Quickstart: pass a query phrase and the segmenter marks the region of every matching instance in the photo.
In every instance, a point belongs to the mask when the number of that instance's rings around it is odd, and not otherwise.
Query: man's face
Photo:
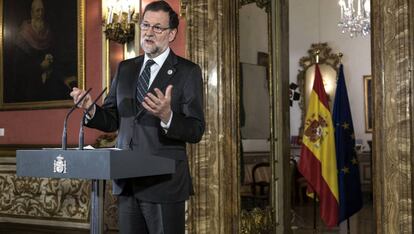
[[[150,25],[149,29],[145,30],[141,30],[141,46],[144,52],[151,58],[155,58],[167,49],[169,45],[169,43],[173,41],[176,35],[177,29],[166,29],[159,33],[154,32],[152,26],[158,26],[162,28],[169,28],[169,16],[167,12],[161,11],[147,11],[144,16],[142,22],[144,24],[148,24]]]
[[[32,18],[38,20],[39,20],[43,19],[44,15],[44,9],[43,2],[40,0],[34,0],[32,4]]]

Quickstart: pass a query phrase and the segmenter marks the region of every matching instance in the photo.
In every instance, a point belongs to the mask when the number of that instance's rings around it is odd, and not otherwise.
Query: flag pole
[[[317,206],[316,195],[316,191],[310,183],[308,183],[308,189],[310,189],[313,195],[313,233],[316,234],[317,232],[317,222],[316,218],[317,214],[316,215],[317,211]]]
[[[315,192],[314,190],[313,197],[313,229],[315,234],[317,233],[317,229],[316,214],[317,207],[316,196]]]
[[[316,234],[317,232],[317,226],[316,215],[317,209],[316,194],[315,190],[311,185],[311,187],[313,191],[313,232]],[[320,51],[318,48],[315,52],[315,63],[318,64],[319,64],[319,57]]]

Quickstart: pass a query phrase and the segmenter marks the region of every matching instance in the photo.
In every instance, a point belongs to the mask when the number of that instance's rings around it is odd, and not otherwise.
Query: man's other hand
[[[143,107],[152,114],[156,116],[161,119],[162,122],[166,124],[169,122],[171,115],[171,95],[173,86],[169,85],[165,91],[165,95],[157,88],[154,89],[156,96],[149,92],[142,103]]]
[[[86,92],[87,91],[74,87],[70,95],[73,99],[74,103],[76,104],[79,100]],[[93,103],[92,99],[90,95],[91,94],[87,94],[87,95],[83,100],[82,102],[78,104],[78,107],[81,108],[85,109],[85,110],[89,108]]]

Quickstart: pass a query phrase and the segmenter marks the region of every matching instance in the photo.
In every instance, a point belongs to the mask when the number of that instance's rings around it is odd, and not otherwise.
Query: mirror
[[[270,208],[271,185],[270,184],[271,179],[270,156],[270,121],[269,64],[269,21],[270,1],[241,0],[239,11],[239,38],[240,86],[240,130],[241,140],[240,144],[241,148],[240,163],[240,195],[242,215],[242,230],[249,231],[248,233],[262,233],[268,231],[269,226],[258,223],[254,224],[253,217],[265,216],[271,212],[266,213]]]

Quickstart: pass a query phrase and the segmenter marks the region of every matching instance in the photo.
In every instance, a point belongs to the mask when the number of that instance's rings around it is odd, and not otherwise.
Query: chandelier
[[[103,22],[105,36],[110,40],[122,44],[128,43],[134,39],[135,29],[135,23],[137,20],[133,17],[139,15],[135,13],[135,6],[132,2],[132,0],[105,0],[107,11],[105,16],[104,14],[104,24]]]
[[[356,0],[356,7],[353,0],[339,0],[338,5],[339,3],[341,14],[341,18],[337,26],[342,29],[341,30],[342,33],[348,33],[351,38],[361,35],[364,36],[368,35],[370,32],[370,0]]]

